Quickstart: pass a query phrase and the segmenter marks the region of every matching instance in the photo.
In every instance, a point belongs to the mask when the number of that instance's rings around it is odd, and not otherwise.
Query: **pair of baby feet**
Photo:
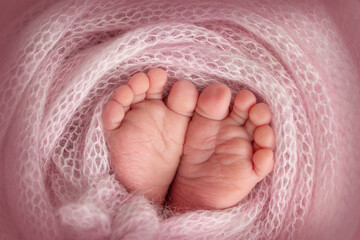
[[[143,195],[153,203],[161,205],[167,200],[167,206],[174,210],[181,211],[201,209],[221,209],[231,207],[237,203],[249,193],[251,189],[271,171],[274,163],[273,154],[275,139],[273,131],[269,124],[271,120],[271,113],[267,105],[263,103],[257,103],[254,94],[247,90],[242,90],[237,94],[230,114],[231,91],[226,85],[218,83],[208,86],[199,96],[197,89],[190,81],[180,80],[173,85],[165,103],[163,99],[163,90],[167,80],[166,72],[159,68],[155,68],[146,73],[138,73],[131,77],[127,84],[119,87],[107,104],[102,116],[105,134],[113,165],[118,179],[129,191],[133,191]]]

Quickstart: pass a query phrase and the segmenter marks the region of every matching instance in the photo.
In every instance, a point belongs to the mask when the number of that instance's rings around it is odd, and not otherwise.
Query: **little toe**
[[[103,126],[105,131],[111,131],[117,129],[120,125],[122,120],[123,120],[125,112],[123,106],[116,101],[112,99],[107,103],[107,104],[102,114],[102,116]]]
[[[229,107],[231,99],[231,91],[226,85],[219,83],[213,84],[209,86],[200,94],[196,108],[196,113],[206,118],[213,120],[221,120],[225,119],[228,115],[229,111]]]
[[[185,116],[192,116],[195,108],[198,97],[198,92],[195,86],[192,82],[185,80],[180,80],[175,83],[171,89],[166,101],[166,104],[169,109],[175,112]]]
[[[112,97],[113,100],[119,103],[119,104],[123,106],[125,112],[129,110],[130,106],[134,99],[134,94],[131,88],[127,85],[122,85],[115,91]]]
[[[275,145],[275,136],[272,128],[268,125],[262,125],[264,126],[257,127],[254,132],[254,141],[256,145],[260,148],[265,148],[274,149]]]
[[[273,150],[265,148],[266,149],[260,149],[255,152],[253,156],[253,169],[259,181],[266,177],[272,170],[274,165],[274,161]]]
[[[132,76],[128,83],[128,85],[132,90],[134,94],[133,104],[144,100],[147,92],[149,88],[149,80],[146,74],[142,72],[141,72]]]
[[[149,78],[149,88],[146,94],[146,99],[156,99],[161,100],[163,97],[163,90],[165,85],[167,81],[167,75],[165,71],[163,69],[159,68],[155,68],[150,70],[147,74],[148,80]]]
[[[256,104],[256,98],[254,94],[251,91],[247,90],[241,90],[237,95],[234,101],[234,103],[232,111],[230,114],[229,118],[233,119],[237,124],[244,125],[248,117],[249,110],[252,106]]]

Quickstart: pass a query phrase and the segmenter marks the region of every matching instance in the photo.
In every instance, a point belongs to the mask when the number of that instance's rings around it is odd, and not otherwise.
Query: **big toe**
[[[222,120],[228,116],[229,111],[229,107],[231,99],[231,91],[226,85],[219,83],[213,84],[207,87],[200,95],[197,105],[196,109],[196,113],[206,118],[213,120]]]
[[[166,102],[168,108],[173,111],[179,114],[186,116],[192,116],[195,108],[198,97],[198,92],[195,86],[192,82],[185,80],[179,80],[179,81],[175,83],[171,89]]]

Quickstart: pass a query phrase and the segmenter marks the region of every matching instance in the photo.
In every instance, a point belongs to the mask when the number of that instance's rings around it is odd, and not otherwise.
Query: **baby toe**
[[[207,87],[200,95],[197,105],[196,109],[196,113],[206,118],[213,120],[221,120],[225,119],[228,115],[231,98],[231,92],[229,88],[223,84],[219,83],[217,84],[213,84]]]
[[[123,106],[114,100],[112,99],[107,103],[106,107],[103,112],[102,116],[103,126],[105,131],[111,131],[117,129],[120,125],[122,120],[123,120],[125,112]]]
[[[256,98],[254,94],[251,91],[247,90],[241,90],[237,95],[234,101],[234,103],[232,111],[230,114],[229,118],[230,118],[238,124],[243,125],[244,125],[248,117],[249,110],[252,106],[256,104]]]
[[[275,136],[272,128],[268,125],[262,125],[264,126],[257,127],[254,132],[254,141],[256,145],[260,148],[265,148],[274,149],[275,145]]]
[[[167,75],[165,71],[163,69],[159,68],[155,68],[150,70],[147,74],[148,80],[149,78],[149,88],[146,94],[146,99],[156,99],[161,100],[163,97],[163,90],[165,85],[167,81]]]
[[[128,83],[128,85],[132,90],[134,94],[133,104],[144,100],[147,92],[149,88],[149,80],[146,74],[141,72],[142,73],[138,73],[132,76]]]
[[[264,103],[260,103],[256,104],[250,109],[249,114],[249,118],[254,125],[257,126],[268,124],[270,123],[272,114],[268,106]]]
[[[272,115],[270,110],[268,106],[264,103],[259,103],[257,104],[256,104],[252,107],[251,108],[249,112],[249,117],[245,124],[245,127],[252,139],[256,127],[263,125],[269,124],[271,120]]]
[[[130,87],[127,85],[122,85],[115,91],[112,97],[112,99],[120,104],[124,107],[124,108],[125,113],[128,109],[129,111],[130,106],[134,99],[134,94]]]
[[[253,169],[259,181],[266,177],[272,170],[274,165],[274,160],[273,151],[270,149],[259,149],[254,153],[253,158]]]
[[[176,82],[171,89],[166,102],[168,108],[173,111],[182,115],[187,116],[192,116],[195,108],[198,97],[198,92],[195,86],[192,82],[185,80],[181,80],[177,82]]]
[[[124,117],[124,115],[129,109],[132,102],[134,98],[134,94],[130,87],[127,85],[122,85],[116,90],[107,104],[103,112],[102,117],[104,129],[108,131],[114,130],[120,126],[121,122]]]

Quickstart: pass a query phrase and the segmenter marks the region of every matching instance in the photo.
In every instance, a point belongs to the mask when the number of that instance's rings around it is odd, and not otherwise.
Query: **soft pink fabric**
[[[292,239],[355,239],[359,236],[360,168],[360,107],[360,53],[359,2],[355,0],[343,1],[188,1],[127,0],[119,1],[92,0],[70,1],[45,1],[33,6],[9,31],[3,31],[0,90],[0,184],[0,239]],[[201,89],[213,82],[220,81],[230,85],[234,94],[243,87],[252,90],[260,100],[268,103],[273,113],[273,127],[278,138],[274,171],[236,206],[222,211],[197,211],[175,216],[170,212],[155,208],[141,196],[129,194],[115,178],[109,160],[100,118],[103,107],[112,92],[138,71],[146,71],[153,67],[163,67],[170,76],[167,92],[176,79],[184,78],[192,81]],[[18,0],[19,6],[30,5]],[[15,9],[7,16],[17,15]]]

